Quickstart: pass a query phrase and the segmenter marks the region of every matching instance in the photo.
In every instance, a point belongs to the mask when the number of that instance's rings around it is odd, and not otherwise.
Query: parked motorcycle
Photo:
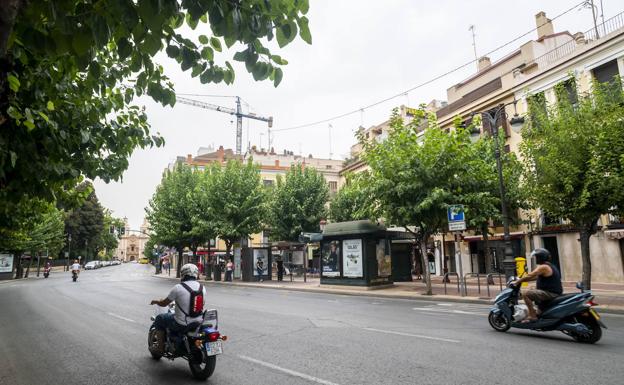
[[[189,324],[183,332],[174,332],[167,329],[164,346],[164,355],[160,354],[158,347],[159,340],[156,335],[156,329],[154,325],[150,327],[148,335],[148,348],[153,358],[157,360],[163,357],[173,360],[176,358],[182,358],[188,361],[191,372],[195,379],[205,380],[213,374],[216,364],[216,356],[222,354],[222,342],[227,340],[227,336],[221,335],[218,329],[218,319],[217,310],[212,309],[204,312],[203,321]],[[164,312],[174,313],[174,303],[171,303],[167,308],[157,307],[157,313]],[[155,316],[151,316],[151,320],[155,321]]]
[[[540,331],[549,331],[558,330],[580,342],[593,344],[600,340],[602,335],[602,328],[607,329],[606,325],[601,321],[601,317],[593,307],[598,305],[593,301],[594,297],[590,291],[585,289],[579,281],[576,285],[581,293],[564,294],[539,306],[540,314],[537,320],[529,322],[520,322],[523,317],[515,310],[523,305],[518,306],[520,287],[510,283],[515,279],[511,278],[506,288],[496,296],[494,306],[489,313],[488,320],[492,328],[500,332],[506,332],[510,327]]]
[[[43,273],[44,278],[48,278],[51,270],[51,267],[47,266],[49,267],[45,267]]]
[[[76,282],[78,277],[78,273],[76,271],[72,271],[72,278],[73,282]]]

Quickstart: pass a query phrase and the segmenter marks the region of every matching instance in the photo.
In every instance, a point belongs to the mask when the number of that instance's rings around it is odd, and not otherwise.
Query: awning
[[[624,229],[620,229],[614,230],[616,229],[612,230],[605,230],[604,233],[607,238],[615,240],[624,239]]]
[[[482,241],[484,236],[480,235],[475,235],[473,236],[464,236],[463,239],[465,242],[478,241]],[[523,232],[511,232],[510,234],[510,238],[513,239],[523,239],[526,234]],[[498,233],[488,237],[489,242],[490,241],[502,241],[503,239],[503,234],[499,233]]]

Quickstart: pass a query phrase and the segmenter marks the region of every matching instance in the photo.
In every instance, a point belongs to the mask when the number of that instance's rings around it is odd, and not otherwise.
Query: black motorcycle
[[[593,301],[594,297],[590,291],[584,289],[583,285],[579,282],[576,286],[581,293],[564,294],[539,305],[540,314],[537,320],[529,322],[523,322],[514,318],[515,309],[518,305],[520,287],[511,284],[511,278],[506,288],[495,297],[494,306],[489,313],[488,320],[492,328],[500,332],[506,332],[510,327],[539,331],[551,331],[558,330],[582,343],[595,343],[601,339],[602,333],[602,328],[607,329],[606,325],[601,321],[601,317],[593,307],[597,305]]]
[[[218,321],[217,310],[205,310],[202,322],[191,323],[182,331],[176,332],[167,329],[164,346],[164,349],[159,349],[159,340],[156,335],[156,329],[154,325],[150,327],[148,335],[148,349],[152,357],[157,360],[163,357],[173,360],[176,358],[182,358],[188,361],[190,370],[195,379],[205,380],[213,374],[216,364],[216,356],[222,354],[222,342],[227,340],[227,336],[221,335],[218,329]],[[174,313],[174,303],[171,303],[166,311],[170,313]],[[151,316],[151,320],[155,321],[155,316]],[[160,353],[164,350],[164,354]]]

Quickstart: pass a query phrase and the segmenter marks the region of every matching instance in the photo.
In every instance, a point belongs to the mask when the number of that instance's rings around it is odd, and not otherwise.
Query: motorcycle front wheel
[[[503,315],[494,313],[494,311],[491,311],[488,316],[489,323],[494,330],[501,332],[505,332],[511,327],[511,323],[509,319]]]
[[[156,329],[153,327],[149,329],[148,336],[148,349],[151,355],[154,360],[159,360],[162,356],[159,351],[159,344],[162,343],[159,339],[156,334]]]
[[[207,356],[201,353],[202,357],[201,359],[189,359],[189,366],[191,371],[194,378],[200,380],[205,380],[210,377],[213,373],[215,369],[216,365],[216,356]]]

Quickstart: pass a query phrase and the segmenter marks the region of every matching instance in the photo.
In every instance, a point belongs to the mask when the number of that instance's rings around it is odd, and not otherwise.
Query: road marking
[[[115,318],[117,318],[128,322],[135,323],[137,322],[133,320],[132,319],[121,316],[114,313],[109,313],[111,312],[107,313],[107,314]]]
[[[362,328],[365,330],[384,333],[411,337],[418,338],[427,339],[446,342],[453,343],[459,343],[462,341],[450,339],[430,336],[414,334],[394,331],[371,328]]]
[[[243,355],[238,355],[239,358],[262,366],[282,372],[296,377],[302,378],[315,383],[327,385],[338,385],[338,384],[325,380],[312,376],[282,367],[263,361],[259,360]]]
[[[462,310],[450,309],[442,308],[420,307],[416,307],[412,309],[418,311],[425,311],[442,313],[455,314],[460,314],[475,315],[480,316],[487,315],[487,313],[483,313],[471,312]]]

